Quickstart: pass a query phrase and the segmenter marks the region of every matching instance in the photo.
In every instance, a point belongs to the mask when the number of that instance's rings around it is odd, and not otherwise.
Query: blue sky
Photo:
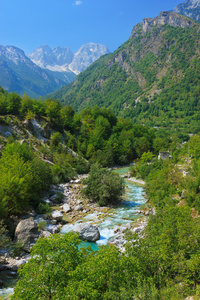
[[[104,44],[112,51],[116,50],[119,46],[129,38],[132,28],[145,17],[156,17],[160,11],[173,9],[177,5],[184,1],[178,0],[90,0],[0,0],[0,44],[5,46],[8,45],[13,45],[22,49],[27,53],[31,52],[36,48],[41,45],[47,44],[51,47],[59,46],[63,47],[68,46],[75,53],[83,43],[93,42]]]

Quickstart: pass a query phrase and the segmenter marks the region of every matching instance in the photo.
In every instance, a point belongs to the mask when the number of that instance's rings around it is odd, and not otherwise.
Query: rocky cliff
[[[151,30],[156,26],[168,25],[176,27],[187,28],[188,28],[194,25],[195,22],[191,20],[190,19],[179,15],[172,12],[164,11],[163,11],[155,18],[144,18],[143,20],[142,26],[143,33],[145,33]],[[137,25],[135,29],[135,26],[131,34],[131,38],[134,36],[137,31],[138,25]]]

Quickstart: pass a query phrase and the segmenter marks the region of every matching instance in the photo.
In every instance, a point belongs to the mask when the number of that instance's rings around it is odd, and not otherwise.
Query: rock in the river
[[[62,212],[57,210],[55,211],[53,211],[52,214],[52,218],[56,220],[57,221],[61,221],[63,216]]]
[[[29,250],[30,248],[36,241],[39,236],[39,232],[38,229],[37,224],[34,220],[28,219],[23,219],[25,220],[21,220],[18,224],[15,231],[15,238],[19,241],[21,241],[24,245],[25,243],[25,250]]]
[[[98,227],[89,223],[82,223],[77,226],[74,231],[78,233],[80,239],[92,242],[94,242],[100,239],[100,233]]]

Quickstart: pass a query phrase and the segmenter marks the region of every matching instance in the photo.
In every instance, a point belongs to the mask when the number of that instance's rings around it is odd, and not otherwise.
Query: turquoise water
[[[98,250],[98,245],[106,245],[109,239],[115,236],[115,231],[120,228],[134,221],[138,216],[138,211],[141,205],[143,205],[145,202],[144,192],[142,186],[137,185],[125,179],[125,184],[126,186],[125,191],[125,195],[124,199],[121,204],[114,208],[109,211],[106,215],[101,212],[94,212],[85,216],[85,217],[80,220],[76,222],[71,224],[67,224],[62,228],[61,233],[66,233],[71,231],[75,229],[78,224],[82,222],[88,222],[94,225],[97,225],[100,231],[100,240],[95,243],[90,243],[86,242],[81,244],[81,246],[85,245],[86,246],[90,245],[93,250]],[[128,166],[115,171],[121,174],[126,174],[129,170]]]

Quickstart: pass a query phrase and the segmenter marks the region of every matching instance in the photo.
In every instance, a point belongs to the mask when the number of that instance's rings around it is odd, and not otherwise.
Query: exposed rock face
[[[25,120],[23,123],[23,127],[24,127],[30,131],[32,132],[34,129],[34,127],[31,120]]]
[[[174,8],[173,12],[176,13],[184,15],[191,18],[192,19],[197,21],[200,22],[200,0],[187,0],[185,1]]]
[[[88,223],[82,223],[84,224],[80,224],[75,228],[75,232],[79,233],[79,237],[80,239],[92,242],[94,242],[100,239],[100,233],[97,226],[92,225]]]
[[[151,30],[151,26],[162,25],[163,25],[167,24],[172,26],[186,28],[190,27],[194,25],[194,23],[193,21],[173,13],[172,12],[162,11],[157,18],[144,18],[143,21],[143,32],[145,33],[150,30]]]
[[[39,232],[38,230],[37,223],[34,221],[30,219],[23,219],[25,220],[21,220],[18,224],[15,231],[15,238],[25,244],[25,250],[27,250],[27,252],[30,248],[36,241],[39,236]]]
[[[51,137],[51,128],[49,123],[46,123],[42,129],[41,133],[43,136],[44,137],[48,139]]]

